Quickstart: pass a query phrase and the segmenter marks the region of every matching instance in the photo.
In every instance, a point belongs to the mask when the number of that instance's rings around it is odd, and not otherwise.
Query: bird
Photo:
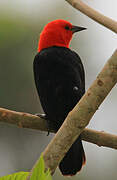
[[[87,29],[79,26],[72,25],[72,23],[62,19],[58,19],[50,22],[44,27],[40,35],[38,46],[38,51],[34,59],[33,64],[34,79],[37,91],[42,107],[45,113],[39,116],[47,120],[48,128],[49,130],[53,129],[56,133],[58,131],[68,114],[74,107],[85,93],[85,73],[83,65],[80,57],[77,53],[70,49],[69,45],[74,33]],[[80,135],[72,145],[59,164],[59,168],[62,174],[66,176],[72,176],[79,172],[86,161],[85,154]]]

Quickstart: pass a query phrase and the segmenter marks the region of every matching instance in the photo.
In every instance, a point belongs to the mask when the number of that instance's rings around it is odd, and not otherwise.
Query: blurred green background
[[[117,38],[115,34],[98,24],[74,9],[66,2],[61,0],[28,0],[24,1],[22,0],[18,1],[12,0],[1,0],[0,3],[0,107],[7,108],[13,110],[32,113],[42,112],[42,110],[36,90],[34,82],[32,66],[34,57],[36,55],[39,35],[45,24],[55,19],[65,19],[73,23],[71,24],[87,27],[87,31],[76,34],[71,43],[71,48],[75,50],[80,55],[84,65],[86,73],[86,89],[89,87],[107,60],[112,54],[117,47]],[[1,123],[0,126],[0,176],[20,171],[26,171],[30,170],[36,160],[49,142],[53,135],[46,136],[46,133],[33,130],[16,128],[17,127]],[[84,142],[84,148],[86,153],[87,161],[86,165],[78,175],[71,179],[88,180],[111,180],[117,180],[117,173],[116,169],[117,161],[117,152],[114,150],[97,146],[89,143]],[[117,91],[115,87],[98,110],[90,124],[89,127],[98,130],[102,130],[116,134],[117,132],[116,110],[117,104]],[[117,10],[116,12],[117,2],[114,0],[108,1],[104,0],[100,1],[94,0],[92,1],[86,0],[86,3],[93,7],[104,14],[116,20],[117,18]],[[55,180],[63,180],[68,178],[62,177],[58,169],[52,178]]]

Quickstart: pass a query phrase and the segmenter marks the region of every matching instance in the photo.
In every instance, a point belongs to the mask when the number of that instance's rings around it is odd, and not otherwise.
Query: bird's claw
[[[47,120],[47,117],[46,114],[36,113],[35,115],[41,118]],[[47,128],[49,129],[47,130],[47,136],[49,136],[50,132],[49,124],[47,123]],[[48,121],[47,121],[48,122]]]
[[[35,115],[43,119],[46,119],[46,114],[44,114],[36,113]]]

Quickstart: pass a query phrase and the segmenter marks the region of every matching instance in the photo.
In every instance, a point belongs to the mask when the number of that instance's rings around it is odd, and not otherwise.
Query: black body
[[[36,87],[40,98],[41,103],[47,119],[50,130],[51,128],[57,131],[60,127],[68,114],[78,102],[85,92],[85,79],[84,70],[80,57],[74,52],[67,48],[63,47],[58,47],[54,46],[43,50],[35,56],[34,63],[34,75]],[[83,148],[82,143],[79,137],[72,146],[63,159],[60,164],[59,167],[63,175],[73,175],[77,173],[81,168],[83,164],[85,161],[85,156]]]

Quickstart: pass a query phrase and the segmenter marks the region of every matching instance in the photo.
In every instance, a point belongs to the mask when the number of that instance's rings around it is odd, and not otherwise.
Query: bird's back
[[[47,117],[49,123],[49,127],[53,128],[56,130],[58,130],[67,115],[73,108],[83,95],[85,92],[85,79],[83,66],[80,57],[74,52],[67,48],[63,47],[49,47],[51,48],[44,49],[39,53],[35,56],[34,63],[34,74],[36,86],[40,99],[43,109]]]

